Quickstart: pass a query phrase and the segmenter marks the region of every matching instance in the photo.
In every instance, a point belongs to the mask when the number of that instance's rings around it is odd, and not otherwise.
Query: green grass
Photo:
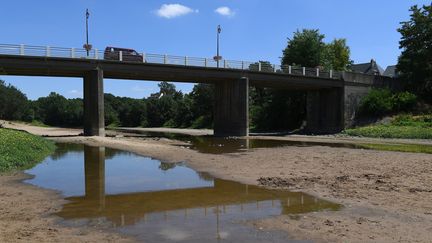
[[[51,127],[47,125],[42,122],[37,120],[33,120],[33,121],[29,123],[31,125],[41,127]]]
[[[55,146],[53,142],[47,140],[37,136],[24,132],[8,129],[0,128],[0,172],[29,169],[39,162],[43,160],[45,157],[54,152]]]
[[[11,121],[12,122],[22,124],[35,126],[42,127],[49,127],[51,126],[47,125],[40,121],[36,120],[34,120],[30,122],[15,120]]]
[[[380,125],[375,125],[350,129],[345,130],[345,134],[352,136],[357,136],[379,138],[394,138],[417,139],[432,139],[432,115],[415,116],[407,115],[399,115],[394,118],[390,124]]]
[[[345,130],[345,134],[352,136],[357,136],[379,138],[396,138],[417,139],[432,139],[432,128],[426,128],[406,126],[379,125],[374,126],[370,126]]]
[[[432,154],[432,146],[428,145],[407,144],[360,144],[358,145],[366,149],[380,150],[387,151],[410,152],[417,153],[425,153]]]

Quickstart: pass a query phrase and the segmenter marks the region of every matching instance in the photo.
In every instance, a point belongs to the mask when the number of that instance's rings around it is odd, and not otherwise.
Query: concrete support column
[[[92,201],[98,205],[99,209],[103,209],[105,206],[105,147],[100,147],[84,146],[84,154],[85,182],[85,198]]]
[[[249,95],[249,82],[248,78],[242,78],[235,81],[223,81],[215,84],[215,99],[214,122],[214,136],[248,136],[249,130],[249,107],[248,103]]]
[[[308,132],[317,134],[334,133],[341,131],[344,127],[344,102],[343,88],[333,88],[331,89],[322,89],[320,90],[308,91],[307,98],[307,124],[306,129]]]
[[[103,71],[98,69],[88,72],[84,77],[84,136],[105,136],[104,107],[103,75]]]

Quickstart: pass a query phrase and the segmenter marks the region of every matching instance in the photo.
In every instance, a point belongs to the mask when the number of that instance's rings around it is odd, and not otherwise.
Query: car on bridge
[[[143,55],[132,49],[123,48],[115,47],[106,47],[104,53],[104,59],[107,60],[127,61],[132,62],[143,62]]]

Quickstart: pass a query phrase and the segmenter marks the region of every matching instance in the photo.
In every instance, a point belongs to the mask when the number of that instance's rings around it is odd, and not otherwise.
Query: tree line
[[[109,94],[104,94],[105,120],[105,125],[115,127],[163,127],[196,128],[213,128],[214,86],[209,84],[196,84],[190,93],[184,94],[180,91],[176,90],[175,85],[167,82],[160,82],[159,91],[152,94],[147,98],[138,99],[126,97],[120,97]],[[0,81],[0,119],[11,120],[19,120],[28,122],[37,121],[50,126],[83,127],[83,99],[79,98],[68,99],[58,93],[52,92],[47,96],[32,100],[27,99],[26,95],[13,86]],[[257,130],[278,130],[298,127],[305,111],[291,108],[297,106],[294,99],[286,99],[287,91],[273,90],[250,87],[250,108],[251,126]]]
[[[211,127],[213,118],[213,89],[210,85],[202,84],[197,84],[189,94],[184,94],[180,91],[176,90],[173,84],[162,81],[159,85],[160,91],[152,94],[148,98],[138,99],[126,97],[120,97],[109,94],[104,94],[105,118],[105,126],[114,126],[135,127],[139,126],[150,127],[158,127],[162,126],[173,127],[194,127],[198,128]],[[47,125],[54,126],[79,127],[83,126],[83,117],[84,111],[82,98],[68,99],[61,95],[53,92],[46,96],[33,101],[27,99],[26,95],[11,85],[7,85],[4,81],[0,81],[0,119],[11,120],[19,120],[28,122],[35,121],[39,121]]]

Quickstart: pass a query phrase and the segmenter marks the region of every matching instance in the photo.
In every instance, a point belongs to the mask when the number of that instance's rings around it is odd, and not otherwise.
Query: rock
[[[328,226],[334,226],[334,222],[331,221],[327,219],[327,220],[324,221],[324,224]]]

